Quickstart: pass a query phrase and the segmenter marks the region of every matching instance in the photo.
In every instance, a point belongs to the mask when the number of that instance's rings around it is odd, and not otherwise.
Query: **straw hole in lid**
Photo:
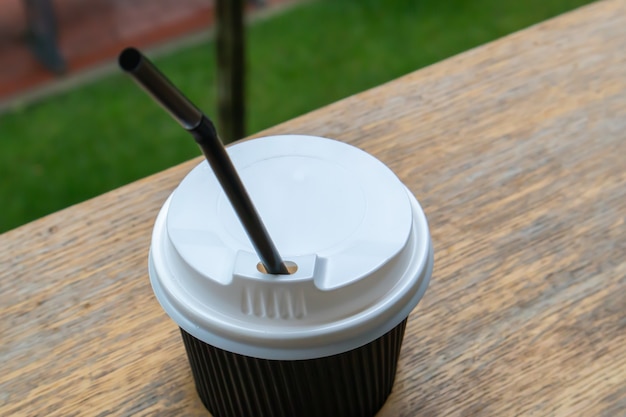
[[[284,263],[287,268],[288,274],[293,274],[298,271],[298,267],[296,263],[289,261],[284,261]],[[265,266],[261,261],[257,265],[257,270],[262,273],[265,274],[269,274]]]

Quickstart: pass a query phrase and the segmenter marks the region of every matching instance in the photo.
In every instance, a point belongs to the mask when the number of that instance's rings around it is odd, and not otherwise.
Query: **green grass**
[[[585,0],[528,0],[521,2],[508,2],[500,0],[320,0],[302,5],[283,14],[255,24],[248,29],[248,133],[252,133],[381,83],[589,2]],[[0,198],[1,204],[0,233],[44,215],[176,164],[200,154],[194,143],[171,119],[124,76],[117,74],[24,108],[15,109],[0,116]],[[209,115],[215,115],[215,82],[212,44],[208,42],[155,60],[157,65],[194,101]]]

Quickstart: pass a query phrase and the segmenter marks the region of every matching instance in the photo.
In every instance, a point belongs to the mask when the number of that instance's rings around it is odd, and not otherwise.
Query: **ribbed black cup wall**
[[[202,342],[181,329],[183,338],[199,395],[206,408],[216,417],[326,417],[330,416],[355,417],[374,416],[383,405],[391,391],[395,378],[396,368],[406,324],[406,319],[387,334],[359,348],[332,356],[308,360],[285,361],[259,359],[228,352]]]

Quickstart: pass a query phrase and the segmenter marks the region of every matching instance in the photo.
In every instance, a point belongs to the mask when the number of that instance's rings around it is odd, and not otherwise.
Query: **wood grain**
[[[263,134],[303,133],[337,138],[361,147],[387,163],[419,198],[429,219],[436,253],[435,273],[427,294],[410,318],[395,388],[380,416],[625,416],[626,412],[626,0],[613,0],[596,3],[468,52],[268,130]],[[169,193],[198,160],[192,161],[0,235],[1,368],[0,377],[0,415],[5,416],[149,416],[207,415],[195,392],[177,327],[162,311],[152,294],[147,276],[147,254],[154,217]]]

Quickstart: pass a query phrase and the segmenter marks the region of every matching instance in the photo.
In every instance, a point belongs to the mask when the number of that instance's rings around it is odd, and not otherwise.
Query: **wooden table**
[[[436,256],[435,271],[429,290],[410,318],[395,387],[380,416],[518,416],[626,416],[626,0],[611,0],[597,3],[460,55],[268,130],[263,134],[304,133],[340,139],[363,148],[387,163],[419,198],[430,221]],[[147,276],[147,256],[154,216],[170,192],[198,160],[194,160],[3,234],[0,238],[1,361],[0,384],[0,415],[72,416],[77,415],[133,415],[206,416],[197,396],[176,325],[165,315],[153,296]]]

